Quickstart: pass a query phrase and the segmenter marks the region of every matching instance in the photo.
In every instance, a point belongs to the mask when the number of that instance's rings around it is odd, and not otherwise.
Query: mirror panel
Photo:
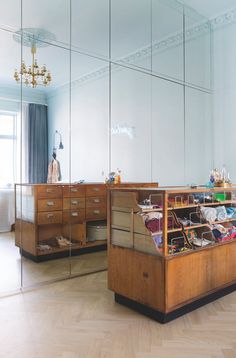
[[[71,74],[72,78],[71,85],[71,161],[72,165],[71,170],[71,178],[72,182],[82,180],[89,182],[104,182],[105,177],[108,173],[109,145],[109,120],[108,116],[109,104],[109,67],[108,63],[89,56],[82,55],[76,52],[72,52],[71,57]]]
[[[56,178],[61,182],[69,182],[70,176],[70,133],[69,129],[70,117],[70,51],[60,47],[37,42],[37,51],[35,55],[40,68],[44,63],[51,74],[52,80],[50,84],[45,87],[38,84],[34,89],[31,85],[27,87],[23,80],[22,87],[22,97],[30,103],[28,107],[29,145],[28,149],[29,159],[29,171],[28,182],[34,184],[23,187],[22,200],[31,199],[34,209],[33,220],[26,219],[22,224],[23,270],[22,269],[23,287],[29,287],[61,278],[69,277],[70,271],[70,236],[67,229],[65,233],[63,202],[63,186],[49,186],[45,184],[49,176],[49,169],[54,171],[53,166],[63,163],[60,169],[60,175]],[[32,64],[32,56],[30,47],[24,46],[22,57],[26,64]],[[63,149],[59,148],[60,140],[63,144]],[[66,239],[67,244],[63,245],[62,239]],[[47,172],[42,176],[43,169]],[[44,162],[44,166],[39,165]]]
[[[116,171],[118,167],[121,171],[122,181],[150,182],[151,178],[151,115],[150,111],[151,89],[151,76],[141,72],[122,67],[118,65],[113,65],[111,71],[111,170]]]
[[[186,82],[190,83],[197,86],[207,89],[211,89],[211,37],[210,22],[205,18],[194,11],[187,8],[185,10],[185,66],[185,78]]]
[[[207,93],[194,89],[186,88],[186,134],[185,138],[186,142],[185,154],[186,160],[186,183],[190,184],[194,183],[201,184],[205,184],[208,180],[210,171],[213,167],[213,128],[211,116],[211,95]]]
[[[151,57],[150,53],[151,39],[151,0],[120,0],[111,2],[111,57],[113,61],[129,66],[133,66],[151,71]]]
[[[3,29],[7,29],[11,31],[15,31],[19,29],[21,26],[21,0],[12,0],[8,2],[1,1],[0,6],[0,28]]]
[[[25,35],[30,34],[34,31],[38,30],[36,33],[35,38],[46,42],[51,44],[54,43],[70,48],[70,2],[66,0],[49,1],[47,0],[35,1],[37,0],[22,0],[22,25],[23,31]]]
[[[152,72],[156,74],[183,81],[184,75],[184,62],[183,57],[184,53],[183,36],[183,5],[182,5],[174,0],[160,0],[152,2]]]
[[[215,139],[214,148],[214,166],[221,169],[224,164],[226,166],[226,170],[230,173],[231,181],[236,184],[235,150],[234,149],[235,142],[234,138],[235,134],[235,118],[236,114],[235,99],[235,86],[236,66],[235,68],[236,54],[235,48],[233,45],[236,34],[236,24],[233,17],[229,18],[230,24],[221,28],[216,28],[214,32],[214,41],[213,45],[214,51],[214,98],[213,96],[214,124]]]
[[[21,135],[20,131],[21,125],[21,86],[14,79],[15,59],[21,57],[21,46],[13,40],[13,32],[4,30],[0,28],[0,46],[1,50],[0,63],[0,97],[0,149],[1,153],[0,160],[1,169],[0,180],[0,295],[20,288],[21,284],[21,258],[20,251],[15,242],[15,236],[12,230],[15,222],[14,197],[14,183],[20,180],[21,173],[20,170],[21,146]],[[22,40],[18,37],[19,42]]]
[[[85,183],[103,183],[109,171],[109,67],[108,63],[89,56],[85,56],[73,51],[71,54],[71,179],[72,183],[85,179]],[[82,223],[73,225],[74,235],[75,235],[76,226],[82,226],[81,231],[83,231],[83,247],[79,256],[73,255],[71,258],[71,274],[76,275],[99,271],[107,268],[107,255],[106,248],[101,242],[106,239],[106,221],[96,219],[96,215],[105,210],[106,204],[105,191],[102,195],[96,192],[91,197],[86,188],[85,189],[85,219]]]
[[[85,54],[89,54],[105,58],[109,58],[109,0],[99,0],[99,7],[97,0],[71,0],[71,23],[72,37],[71,39],[72,49],[80,52]]]
[[[159,182],[160,185],[180,185],[184,183],[184,172],[185,168],[184,155],[184,140],[184,94],[183,87],[184,86],[156,78],[153,75],[152,80],[152,143],[152,180]]]

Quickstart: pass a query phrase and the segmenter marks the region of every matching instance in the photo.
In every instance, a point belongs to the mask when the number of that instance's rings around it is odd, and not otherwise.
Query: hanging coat
[[[55,183],[61,180],[61,176],[60,165],[59,161],[56,159],[54,159],[49,163],[48,168],[48,172],[47,183]]]

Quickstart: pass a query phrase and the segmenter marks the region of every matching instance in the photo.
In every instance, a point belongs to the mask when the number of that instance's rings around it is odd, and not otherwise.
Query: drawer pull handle
[[[98,199],[94,199],[94,203],[100,203],[100,200]]]
[[[71,191],[72,192],[76,192],[79,191],[75,188],[71,188],[70,192]]]
[[[47,201],[47,206],[54,206],[54,202],[52,201]]]
[[[78,217],[78,213],[76,212],[74,212],[70,214],[72,215],[70,216],[74,217]]]
[[[79,201],[75,200],[72,200],[71,203],[72,205],[76,205],[79,204]]]
[[[47,213],[47,218],[51,218],[54,217],[54,214],[50,213],[48,215]]]
[[[55,191],[52,189],[46,189],[47,194],[48,193],[51,193]]]
[[[100,214],[100,210],[94,210],[93,213],[96,214]]]
[[[94,191],[98,192],[99,190],[99,188],[98,187],[94,187],[93,190]]]

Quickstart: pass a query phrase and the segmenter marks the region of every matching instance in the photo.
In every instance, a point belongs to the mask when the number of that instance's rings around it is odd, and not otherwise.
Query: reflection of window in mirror
[[[0,154],[1,152],[0,159],[0,166],[1,170],[0,185],[2,187],[11,187],[16,179],[16,163],[17,159],[16,155],[17,155],[16,149],[17,127],[17,113],[14,113],[0,112]]]

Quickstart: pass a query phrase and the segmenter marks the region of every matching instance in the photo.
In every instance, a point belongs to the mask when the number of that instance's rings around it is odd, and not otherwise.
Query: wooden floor
[[[236,358],[236,292],[229,295],[165,325],[160,324],[114,302],[112,293],[107,290],[107,273],[103,272],[48,285],[32,291],[0,299],[0,357],[9,358],[126,358],[223,358]]]
[[[12,290],[19,289],[21,285],[21,272],[22,274],[22,281],[23,287],[27,287],[62,278],[70,277],[68,275],[79,275],[103,270],[107,268],[107,254],[105,250],[98,252],[76,256],[58,259],[37,263],[23,257],[22,260],[18,249],[15,245],[14,231],[9,233],[0,233],[0,295]]]

